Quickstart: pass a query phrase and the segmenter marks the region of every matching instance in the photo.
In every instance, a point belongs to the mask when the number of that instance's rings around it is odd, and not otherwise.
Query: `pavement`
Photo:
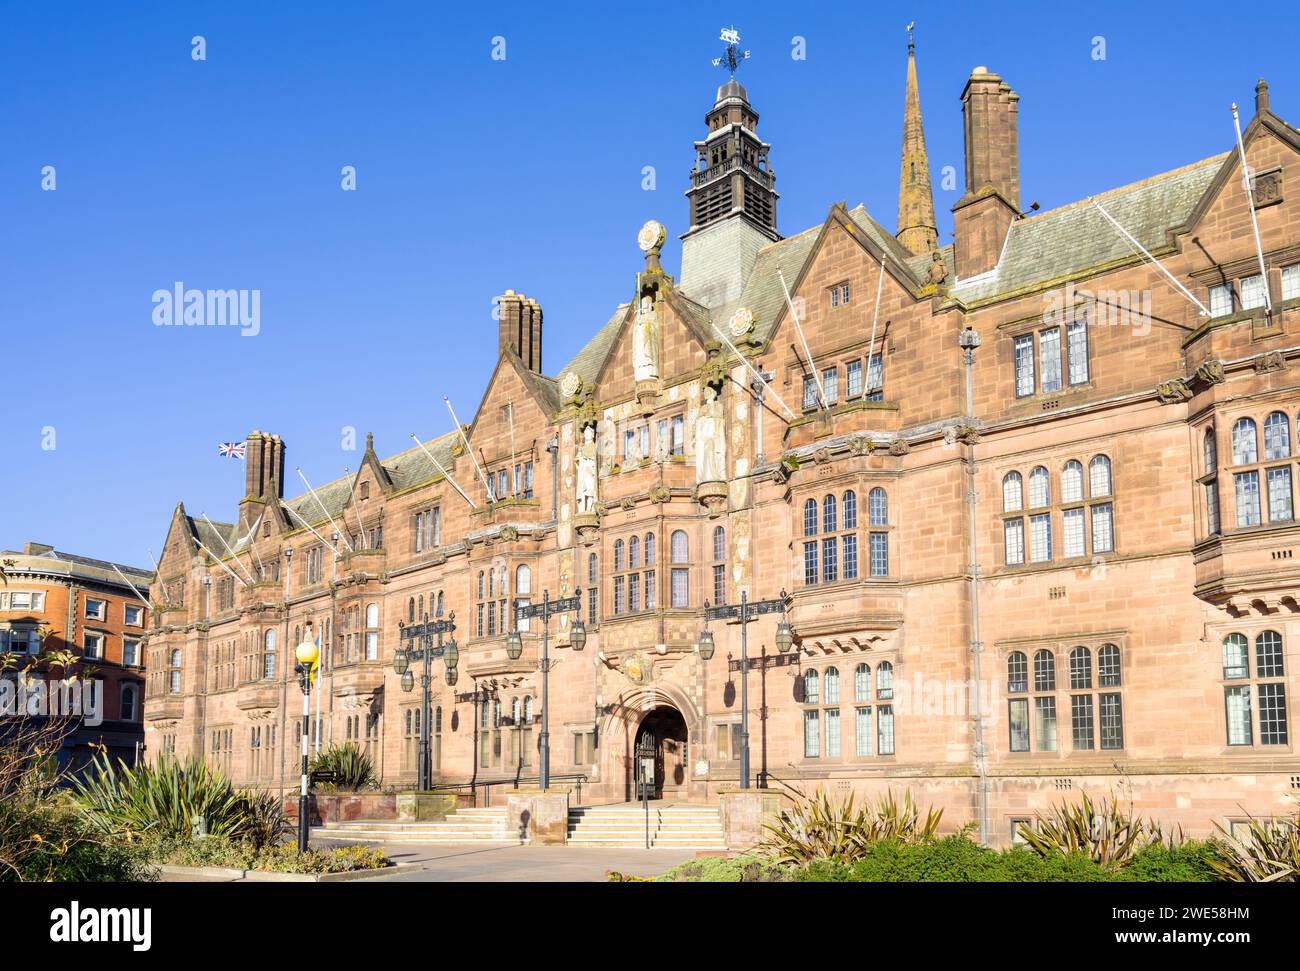
[[[636,849],[612,847],[534,846],[414,845],[394,843],[383,847],[393,863],[417,863],[422,869],[371,879],[398,882],[606,882],[610,870],[638,876],[656,876],[679,864],[695,858],[695,850],[663,849]],[[320,847],[335,845],[334,841],[313,840]]]

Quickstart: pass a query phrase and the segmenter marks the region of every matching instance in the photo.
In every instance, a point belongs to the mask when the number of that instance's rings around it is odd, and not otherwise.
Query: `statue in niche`
[[[577,447],[577,494],[576,505],[578,514],[595,513],[597,497],[597,447],[595,439],[595,428],[591,425],[586,425],[583,431],[583,440]]]
[[[710,385],[705,385],[703,399],[695,422],[695,443],[697,483],[726,481],[725,458],[725,424],[724,409],[716,389]]]
[[[641,297],[633,329],[633,363],[635,380],[639,382],[657,380],[659,376],[657,356],[659,329],[659,322],[652,295],[646,294]]]

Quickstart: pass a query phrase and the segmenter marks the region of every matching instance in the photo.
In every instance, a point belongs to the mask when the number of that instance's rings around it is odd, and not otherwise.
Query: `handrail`
[[[449,792],[468,791],[475,797],[474,801],[477,807],[477,789],[483,788],[485,796],[484,806],[490,805],[491,791],[492,787],[509,786],[513,789],[519,789],[521,784],[540,783],[540,776],[526,777],[517,775],[498,779],[478,780],[474,782],[446,783],[429,786],[425,791],[434,792]],[[576,782],[576,803],[581,805],[583,784],[590,781],[588,775],[581,773],[551,775],[551,782]]]
[[[775,781],[783,787],[802,799],[808,799],[807,795],[799,789],[768,770],[761,774],[764,780],[770,779]]]

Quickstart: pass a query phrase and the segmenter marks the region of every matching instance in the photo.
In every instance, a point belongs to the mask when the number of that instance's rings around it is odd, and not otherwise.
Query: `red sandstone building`
[[[204,754],[245,783],[290,787],[297,773],[300,697],[292,673],[292,647],[311,632],[323,640],[319,736],[368,747],[385,784],[406,788],[416,781],[420,699],[392,671],[399,624],[454,610],[460,657],[456,685],[435,665],[432,770],[435,784],[535,777],[540,713],[539,623],[525,629],[520,658],[506,654],[511,601],[581,594],[588,646],[572,651],[568,616],[551,620],[550,726],[553,773],[608,801],[633,797],[637,743],[652,738],[657,794],[707,802],[737,782],[741,713],[736,624],[712,623],[717,653],[706,662],[696,650],[705,604],[788,596],[797,662],[749,674],[752,768],[779,783],[874,795],[903,788],[945,811],[945,826],[974,821],[989,842],[1007,843],[1016,822],[1082,790],[1131,797],[1136,809],[1200,835],[1245,816],[1283,813],[1300,788],[1295,712],[1300,616],[1295,499],[1300,355],[1300,134],[1271,111],[1263,81],[1243,133],[1250,196],[1236,148],[1048,212],[1021,212],[1016,93],[993,71],[976,67],[962,92],[966,191],[954,207],[955,242],[939,248],[913,59],[909,53],[897,235],[859,208],[831,205],[822,224],[785,237],[778,229],[775,175],[744,86],[722,85],[695,148],[679,280],[660,268],[663,227],[647,224],[623,302],[570,363],[542,372],[542,308],[510,290],[500,298],[499,359],[470,425],[382,459],[369,442],[356,476],[285,499],[283,441],[255,431],[248,439],[247,487],[234,522],[209,525],[176,506],[162,558],[148,648],[147,750]],[[749,625],[750,655],[775,654],[775,615]]]
[[[151,621],[146,600],[153,574],[140,569],[60,551],[48,545],[28,542],[21,551],[1,552],[6,582],[0,585],[0,652],[7,652],[13,672],[45,680],[66,678],[69,673],[82,675],[97,683],[98,713],[91,715],[88,696],[82,695],[86,706],[60,752],[60,760],[75,769],[95,755],[91,745],[104,745],[112,756],[133,764],[144,741],[143,724],[145,635]],[[79,659],[71,673],[46,662],[51,653],[69,651]]]

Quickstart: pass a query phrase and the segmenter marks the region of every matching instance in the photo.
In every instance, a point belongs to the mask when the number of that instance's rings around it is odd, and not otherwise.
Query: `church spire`
[[[915,47],[912,33],[914,24],[908,24],[908,54],[901,168],[899,189],[898,240],[914,254],[919,255],[936,250],[938,243],[937,227],[932,196],[928,157],[925,144],[915,61]]]

